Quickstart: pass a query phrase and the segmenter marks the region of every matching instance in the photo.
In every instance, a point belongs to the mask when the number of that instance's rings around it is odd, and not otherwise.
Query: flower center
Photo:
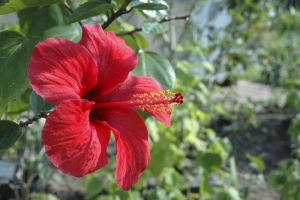
[[[124,106],[134,107],[141,110],[150,112],[171,113],[173,112],[173,107],[172,109],[171,104],[176,104],[174,105],[183,104],[183,96],[179,93],[171,93],[170,89],[165,91],[157,92],[153,92],[133,95],[133,97],[130,101],[118,102],[104,102],[98,103],[92,108],[94,109],[107,107]]]

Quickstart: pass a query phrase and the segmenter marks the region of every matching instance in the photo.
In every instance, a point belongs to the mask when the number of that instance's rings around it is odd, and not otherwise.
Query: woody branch
[[[171,18],[167,17],[166,17],[159,21],[158,23],[162,23],[175,20],[188,20],[190,18],[191,14],[187,14],[187,15],[180,16],[170,17]],[[137,28],[131,31],[121,33],[115,34],[118,36],[127,35],[131,35],[136,32],[142,31],[142,28]]]

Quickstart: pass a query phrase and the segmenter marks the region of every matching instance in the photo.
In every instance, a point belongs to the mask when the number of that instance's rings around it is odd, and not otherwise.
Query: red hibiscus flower
[[[92,26],[84,25],[81,41],[77,44],[65,39],[48,39],[38,44],[32,54],[28,69],[28,74],[32,88],[47,101],[55,105],[56,109],[48,116],[43,132],[42,138],[47,154],[54,165],[63,172],[74,176],[81,177],[105,166],[107,162],[106,150],[110,137],[110,132],[114,133],[116,144],[116,165],[115,176],[117,185],[125,190],[129,190],[132,184],[137,182],[141,172],[147,167],[149,159],[148,132],[143,120],[135,110],[139,109],[147,111],[167,126],[170,126],[171,103],[183,103],[183,98],[180,93],[175,94],[163,90],[155,80],[149,77],[135,76],[128,75],[136,66],[138,59],[134,52],[119,38],[113,32],[105,33],[99,25]]]

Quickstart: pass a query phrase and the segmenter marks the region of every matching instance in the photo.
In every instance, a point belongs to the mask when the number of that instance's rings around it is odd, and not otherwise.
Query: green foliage
[[[155,21],[146,21],[142,23],[141,28],[142,26],[142,31],[149,34],[160,34],[166,32],[168,29],[167,25],[159,23]]]
[[[0,151],[3,150],[5,150],[9,148],[18,140],[22,133],[21,127],[17,124],[11,121],[7,120],[0,120]]]
[[[38,36],[41,37],[46,30],[57,26],[61,26],[65,24],[68,20],[68,19],[71,15],[66,8],[61,5],[57,4],[53,4],[55,5],[49,5],[45,6],[35,7],[25,9],[18,12],[19,23],[21,31],[24,34],[28,37]]]
[[[238,183],[237,171],[234,157],[231,157],[230,160],[230,166],[231,178],[231,182],[233,185],[237,185]]]
[[[71,40],[75,42],[79,42],[81,38],[81,35],[77,29],[73,27],[67,26],[55,26],[55,27],[48,29],[43,33],[43,38],[65,38]]]
[[[30,105],[32,109],[35,113],[41,113],[39,112],[47,111],[53,108],[53,105],[45,101],[42,97],[35,93],[37,92],[33,91],[32,90],[30,97]]]
[[[150,47],[150,45],[147,39],[142,35],[138,33],[133,33],[135,34],[129,35],[119,36],[125,41],[126,45],[130,46],[132,49],[137,50],[144,50]]]
[[[236,200],[248,198],[250,190],[248,184],[239,191],[235,188],[238,184],[237,168],[233,157],[229,157],[232,149],[231,141],[226,137],[219,137],[218,132],[211,124],[221,116],[225,116],[233,121],[230,127],[218,127],[231,133],[242,126],[246,127],[251,123],[255,125],[253,118],[257,106],[249,102],[243,104],[231,93],[224,98],[215,98],[215,94],[223,90],[215,84],[222,79],[233,83],[241,77],[282,87],[286,90],[279,96],[282,100],[279,107],[300,111],[299,74],[298,65],[300,61],[297,48],[300,43],[298,35],[300,11],[294,8],[286,10],[279,1],[243,1],[231,0],[218,7],[231,14],[231,20],[226,28],[209,27],[206,44],[201,42],[205,35],[203,30],[210,26],[214,16],[209,17],[203,27],[199,25],[198,16],[205,2],[194,0],[186,7],[195,14],[189,22],[184,22],[182,27],[176,22],[169,23],[164,17],[175,13],[167,11],[173,8],[171,0],[169,6],[164,0],[131,1],[113,0],[99,0],[79,1],[72,14],[62,0],[39,1],[35,0],[6,0],[0,2],[0,14],[18,12],[19,25],[0,25],[1,30],[11,30],[0,32],[0,115],[4,119],[19,120],[32,114],[52,110],[52,106],[30,89],[27,77],[27,66],[32,49],[39,41],[27,38],[38,36],[39,40],[50,38],[65,38],[78,43],[81,37],[79,24],[66,25],[80,21],[91,24],[102,24],[111,18],[113,22],[105,31],[114,31],[137,53],[139,61],[132,75],[151,76],[159,82],[164,89],[172,89],[183,94],[185,101],[184,106],[174,108],[171,127],[165,127],[144,114],[149,132],[149,138],[151,157],[148,167],[137,182],[128,193],[122,190],[114,183],[115,156],[110,154],[108,166],[87,176],[83,186],[87,188],[85,199],[157,199],[166,200],[205,199]],[[25,135],[18,124],[7,120],[0,120],[0,150],[4,150],[15,144],[16,148],[10,148],[16,155],[28,155],[23,159],[28,171],[37,173],[40,179],[46,182],[54,178],[42,156],[41,127],[28,128]],[[292,139],[293,154],[294,158],[282,161],[278,169],[269,174],[268,183],[281,194],[284,199],[296,199],[300,196],[299,175],[300,142],[299,131],[300,117],[297,115],[288,131]],[[133,11],[142,16],[144,21],[134,27],[130,22],[130,17],[119,16],[113,19],[116,13],[121,7],[123,14]],[[263,173],[266,167],[261,156],[246,155],[258,173]],[[54,196],[41,193],[30,194],[33,199],[58,199]],[[138,32],[155,35],[151,42],[148,35],[144,36]],[[196,183],[196,189],[191,191],[191,182]],[[241,126],[241,118],[246,118]],[[212,177],[217,177],[217,181],[212,181]],[[6,114],[2,115],[7,108]],[[277,106],[277,102],[272,102]]]
[[[33,194],[31,199],[34,200],[46,200],[44,199],[51,200],[59,200],[55,195],[51,194],[37,193],[35,193]]]
[[[296,199],[299,197],[300,193],[300,183],[299,185],[300,176],[299,171],[300,173],[300,164],[299,160],[295,159],[286,159],[280,163],[279,169],[272,172],[269,176],[268,182],[273,188],[280,192],[280,193],[285,200],[289,200]]]
[[[112,5],[108,3],[101,1],[90,1],[92,2],[87,2],[79,6],[74,12],[70,18],[68,22],[68,23],[72,23],[77,22],[81,20],[85,19],[105,13],[112,8]]]
[[[139,60],[138,63],[136,67],[132,73],[133,75],[148,76],[152,77],[158,81],[162,86],[165,89],[172,89],[175,81],[175,73],[173,68],[169,61],[164,57],[153,52],[141,51],[138,55]]]
[[[219,170],[219,169],[222,165],[222,159],[220,154],[207,152],[202,155],[200,153],[201,157],[199,159],[199,165],[204,168],[205,171],[211,172]]]
[[[281,161],[278,169],[271,172],[268,177],[268,182],[273,188],[279,192],[284,199],[288,200],[297,199],[300,194],[300,183],[299,185],[300,175],[299,173],[300,169],[300,132],[299,130],[300,114],[297,114],[295,118],[292,121],[291,125],[289,126],[288,133],[290,135],[292,143],[291,148],[292,146],[292,152],[293,158],[289,158]]]
[[[227,188],[223,191],[219,193],[218,192],[217,199],[218,200],[239,200],[241,199],[237,190],[233,187],[228,187],[230,188]]]
[[[15,120],[20,114],[21,113],[26,111],[30,109],[30,105],[29,103],[30,99],[31,89],[27,89],[21,96],[14,101],[9,101],[8,105],[6,106],[8,107],[6,113],[11,120]]]
[[[38,6],[47,5],[53,4],[64,3],[64,0],[11,0],[8,2],[0,3],[0,13],[1,15],[5,14],[19,11],[30,7],[34,7]]]
[[[132,3],[132,7],[135,8],[142,10],[165,10],[169,9],[169,8],[166,3],[163,4],[161,0],[149,0],[148,3],[145,3],[138,0],[133,0]]]
[[[263,160],[262,159],[263,155],[262,155],[258,157],[248,154],[246,154],[246,158],[248,158],[251,162],[253,168],[255,169],[260,173],[264,172],[262,171],[265,170],[265,164]]]
[[[29,85],[27,74],[27,65],[29,61],[31,53],[34,47],[38,41],[26,38],[24,35],[15,31],[4,31],[0,33],[0,44],[1,42],[0,51],[1,56],[0,59],[0,78],[1,76],[0,83],[1,86],[0,91],[0,116],[4,111],[9,100],[15,99],[25,92]],[[18,60],[18,62],[15,61]]]
[[[87,193],[85,198],[88,200],[91,199],[100,193],[102,189],[102,183],[103,185],[102,181],[98,180],[100,179],[95,177],[90,180],[89,181],[87,187]]]

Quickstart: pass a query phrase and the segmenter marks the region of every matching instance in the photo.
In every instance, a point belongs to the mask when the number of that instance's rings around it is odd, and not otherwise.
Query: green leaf
[[[54,107],[53,105],[47,102],[40,96],[34,91],[32,91],[30,98],[30,104],[32,108],[32,109],[35,113],[39,113],[43,111],[47,111]]]
[[[30,7],[34,7],[38,6],[54,4],[60,4],[64,3],[64,0],[11,0],[4,3],[5,4],[0,3],[0,15],[19,11]]]
[[[87,188],[87,192],[86,197],[87,200],[91,199],[100,193],[102,189],[102,181],[98,180],[100,179],[95,177],[90,180],[89,180]]]
[[[166,167],[171,167],[174,163],[173,161],[174,157],[174,153],[170,147],[170,144],[171,142],[168,137],[164,135],[160,135],[159,141],[154,143],[153,144],[151,148],[151,157],[147,170],[153,175],[157,177]]]
[[[164,181],[166,185],[170,186],[169,190],[170,189],[175,188],[179,183],[181,179],[180,177],[182,176],[178,173],[178,172],[173,169],[175,168],[166,168],[166,171],[164,175]]]
[[[167,5],[159,3],[144,3],[138,0],[133,0],[132,3],[132,7],[135,8],[142,10],[166,10],[170,8]]]
[[[161,84],[161,86],[165,89],[173,89],[173,87],[175,80],[175,73],[173,68],[169,61],[164,57],[155,53],[142,51],[138,56],[139,60],[137,65],[133,72],[131,73],[134,75],[144,76],[148,76],[152,77]]]
[[[66,8],[61,5],[50,5],[48,6],[44,6],[29,8],[21,11],[17,13],[19,18],[19,23],[21,31],[24,34],[28,37],[36,36],[40,36],[41,37],[45,31],[56,26],[60,26],[65,24],[71,15],[71,14]]]
[[[220,154],[207,152],[200,156],[200,161],[199,163],[206,171],[211,172],[219,169],[222,165],[222,157],[219,155]]]
[[[0,116],[1,116],[9,100],[13,99],[17,99],[20,95],[24,93],[29,86],[27,71],[27,65],[30,58],[31,53],[34,47],[38,42],[38,41],[28,39],[20,33],[13,31],[4,31],[0,33],[0,78]]]
[[[99,0],[108,4],[112,4],[112,0]]]
[[[204,172],[203,174],[202,172],[201,180],[201,184],[200,191],[201,195],[211,195],[213,191],[211,186],[210,185],[210,179],[209,174]]]
[[[119,36],[125,41],[126,45],[130,46],[132,49],[137,50],[143,49],[144,50],[150,47],[148,40],[142,35],[138,33],[134,33],[133,36],[133,37],[129,35]]]
[[[8,109],[6,113],[11,120],[13,120],[17,117],[22,113],[30,109],[30,105],[29,103],[30,99],[31,89],[27,89],[25,93],[23,93],[18,99],[14,101],[10,101],[8,104]]]
[[[227,192],[229,196],[228,196],[230,200],[241,200],[240,195],[239,197],[239,193],[237,189],[233,187],[229,187],[227,190]]]
[[[215,142],[217,147],[220,151],[221,155],[223,159],[224,162],[227,159],[231,152],[232,148],[232,146],[230,140],[227,138],[223,138],[219,140],[217,141],[219,142]]]
[[[71,40],[76,43],[80,41],[81,37],[81,33],[75,28],[68,26],[57,26],[52,28],[51,28],[45,31],[43,35],[44,38],[65,38]]]
[[[285,173],[284,173],[280,171],[273,171],[269,174],[268,178],[268,182],[272,187],[276,189],[279,186],[285,184],[288,179]]]
[[[34,200],[59,200],[56,196],[52,194],[38,193],[32,193],[31,198],[29,199]]]
[[[233,185],[237,185],[238,183],[237,173],[235,159],[236,158],[232,157],[230,159],[230,167],[231,177],[231,181]]]
[[[104,2],[98,1],[94,1],[90,2],[87,2],[81,5],[75,10],[70,19],[68,23],[73,23],[81,20],[86,19],[90,17],[96,16],[100,14],[105,13],[110,9],[112,8],[112,5]]]
[[[5,150],[9,148],[18,140],[22,133],[21,127],[17,124],[11,121],[7,120],[0,120],[0,150]]]
[[[210,62],[206,61],[205,61],[202,63],[204,68],[208,70],[209,72],[214,73],[215,72],[215,68],[214,67]]]
[[[0,7],[2,7],[6,4],[9,3],[10,0],[1,0],[0,3]]]
[[[114,195],[110,195],[112,196],[112,200],[130,200],[129,192],[123,190],[115,184],[111,184],[107,189],[109,193],[109,194],[113,194]]]
[[[163,33],[168,30],[168,26],[165,24],[159,23],[155,21],[146,21],[142,23],[141,27],[143,32],[150,34],[159,34]]]
[[[257,171],[261,173],[265,168],[265,164],[261,157],[251,156],[253,155],[247,154],[246,153],[246,158],[247,158],[251,161],[252,165]]]
[[[39,178],[43,181],[45,181],[49,180],[50,176],[50,172],[48,167],[47,164],[43,163],[44,162],[39,162],[37,166],[37,169],[36,169],[38,173]]]
[[[200,127],[199,122],[197,120],[186,117],[183,120],[183,124],[185,129],[189,131],[189,132],[196,133],[199,131]]]

